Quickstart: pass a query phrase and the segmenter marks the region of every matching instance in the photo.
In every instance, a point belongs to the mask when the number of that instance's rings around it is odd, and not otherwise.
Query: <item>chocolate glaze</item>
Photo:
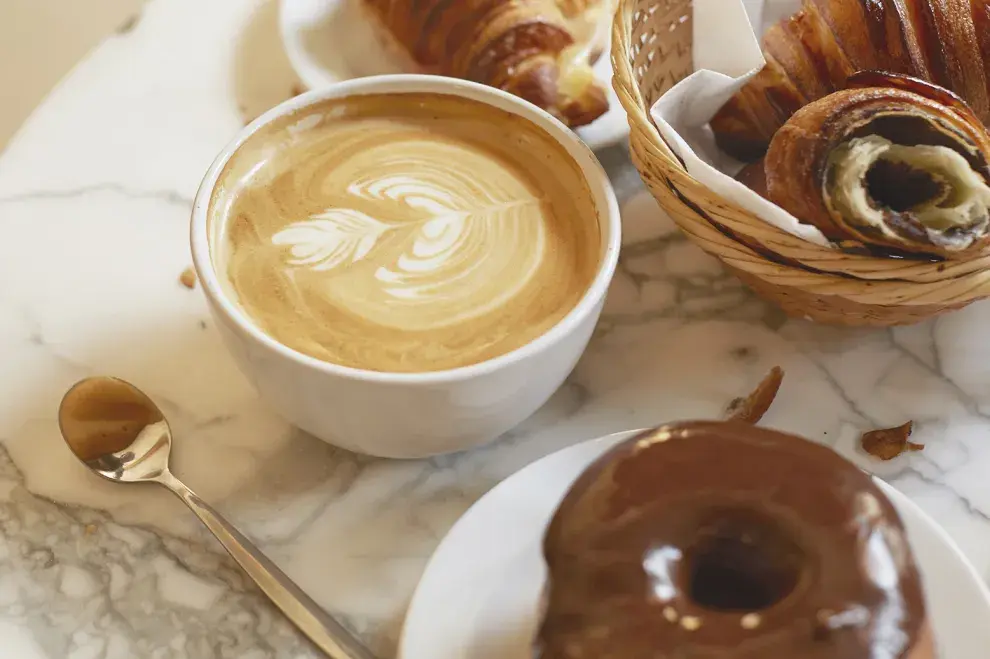
[[[549,575],[545,615],[536,641],[535,656],[545,659],[904,659],[924,645],[926,618],[922,587],[897,511],[868,476],[829,449],[792,435],[734,422],[693,422],[657,428],[619,445],[590,466],[575,482],[552,520],[543,543]]]

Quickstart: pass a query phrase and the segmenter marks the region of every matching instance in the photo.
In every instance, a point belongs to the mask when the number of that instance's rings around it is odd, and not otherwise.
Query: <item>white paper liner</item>
[[[765,65],[760,46],[760,37],[754,32],[750,20],[759,27],[761,36],[766,26],[800,9],[800,0],[693,0],[693,55],[696,71],[669,90],[651,107],[651,114],[661,133],[676,155],[682,159],[689,174],[712,191],[742,207],[772,225],[797,237],[822,246],[834,247],[817,228],[800,222],[791,214],[755,193],[733,177],[743,165],[718,149],[709,122],[721,107]]]

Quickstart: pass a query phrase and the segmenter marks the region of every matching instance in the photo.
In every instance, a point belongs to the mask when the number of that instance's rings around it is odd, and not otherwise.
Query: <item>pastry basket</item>
[[[769,224],[712,191],[691,177],[664,141],[651,119],[648,111],[661,94],[693,71],[691,0],[622,0],[613,26],[612,59],[615,73],[613,83],[629,119],[631,157],[651,193],[690,239],[718,258],[752,290],[792,315],[824,323],[860,326],[888,326],[914,323],[990,296],[990,254],[977,255],[967,260],[929,262],[851,254],[806,242]]]

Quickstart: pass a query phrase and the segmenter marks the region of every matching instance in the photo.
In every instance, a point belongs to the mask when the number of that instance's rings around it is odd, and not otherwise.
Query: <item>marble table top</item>
[[[821,440],[895,485],[941,522],[983,574],[990,576],[990,355],[984,332],[990,304],[980,304],[922,325],[892,330],[834,329],[793,320],[749,293],[711,258],[684,240],[645,194],[622,146],[600,153],[626,206],[624,255],[595,339],[571,378],[541,411],[499,441],[472,453],[411,462],[377,460],[345,453],[290,428],[259,401],[221,346],[200,292],[180,286],[178,276],[190,263],[187,234],[191,198],[214,155],[246,121],[292,94],[297,85],[278,43],[275,0],[153,0],[61,82],[0,158],[0,657],[45,658],[315,657],[179,502],[157,488],[125,488],[100,481],[75,464],[58,437],[54,411],[65,388],[84,375],[113,374],[135,382],[162,404],[176,431],[175,472],[253,537],[289,575],[385,656],[393,655],[406,606],[430,553],[456,518],[495,483],[540,456],[588,438],[677,419],[718,417],[728,401],[749,389],[774,364],[787,369],[784,389],[764,423]],[[879,464],[856,446],[860,431],[914,420],[925,451]]]

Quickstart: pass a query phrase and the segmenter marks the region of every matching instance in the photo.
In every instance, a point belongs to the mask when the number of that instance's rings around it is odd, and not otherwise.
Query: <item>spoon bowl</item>
[[[171,443],[171,431],[167,421],[157,405],[143,392],[133,385],[121,379],[109,377],[95,377],[80,381],[65,394],[59,407],[58,420],[61,433],[73,454],[90,469],[106,479],[118,482],[156,481],[167,472]]]
[[[168,423],[160,409],[145,393],[126,381],[110,377],[95,377],[82,380],[67,391],[59,406],[58,421],[61,433],[70,450],[84,465],[103,478],[122,483],[154,482],[167,487],[192,510],[261,589],[314,644],[332,659],[374,659],[373,655],[344,627],[324,611],[245,536],[169,471],[168,464],[172,436]]]

